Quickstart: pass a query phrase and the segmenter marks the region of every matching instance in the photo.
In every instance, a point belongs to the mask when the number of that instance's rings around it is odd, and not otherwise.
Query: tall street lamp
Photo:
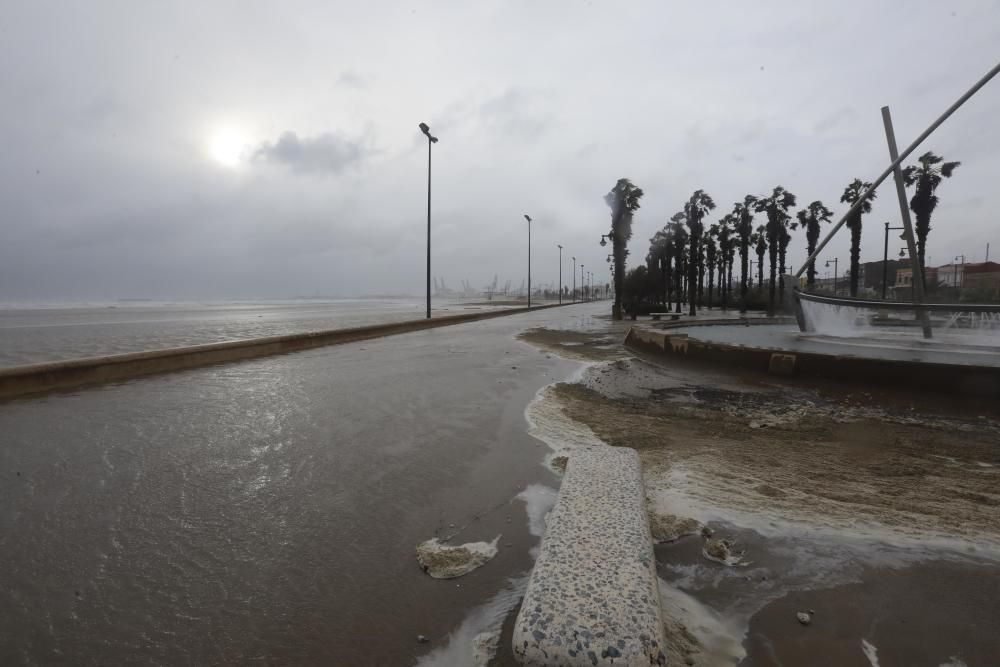
[[[524,216],[528,224],[528,291],[527,306],[530,310],[531,304],[531,244],[530,223],[532,222],[532,218],[526,214]]]
[[[834,266],[834,294],[836,297],[837,293],[837,285],[838,263],[838,258],[834,258],[833,260]],[[830,264],[830,259],[825,264],[826,268],[829,268]]]
[[[572,298],[572,302],[575,303],[576,299],[576,257],[572,257],[573,263],[573,285]]]
[[[584,275],[584,265],[582,262],[580,265],[581,273],[581,277],[580,281],[581,287],[581,300],[586,300],[585,284]]]
[[[558,245],[559,251],[559,282],[558,286],[559,300],[559,304],[562,305],[562,286],[561,269],[562,267],[561,252],[563,248],[561,245]]]
[[[437,137],[431,135],[429,126],[426,123],[420,122],[419,127],[422,132],[428,139],[428,181],[427,204],[427,264],[426,287],[426,315],[427,319],[431,319],[431,146],[438,141]]]

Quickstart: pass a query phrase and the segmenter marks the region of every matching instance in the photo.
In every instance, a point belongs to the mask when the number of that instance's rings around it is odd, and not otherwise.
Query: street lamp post
[[[530,224],[532,221],[531,217],[526,214],[524,216],[528,224],[528,287],[527,306],[530,310],[531,304],[531,243]]]
[[[576,258],[572,256],[573,264],[573,283],[572,298],[572,302],[575,303],[576,301]]]
[[[884,249],[882,291],[882,300],[886,300],[888,271],[887,267],[888,255],[888,238],[890,230],[904,230],[906,227],[890,227],[890,222],[885,222],[885,236]],[[900,237],[901,238],[905,238],[905,234]]]
[[[584,264],[582,263],[580,264],[581,274],[580,284],[581,286],[581,301],[587,301],[586,296],[584,274]]]
[[[559,304],[562,305],[562,284],[561,271],[562,265],[561,252],[563,247],[560,245],[558,245],[559,251],[559,282],[558,286],[559,300]]]
[[[963,269],[962,283],[964,284],[964,265],[966,262],[966,258],[964,254],[956,256],[953,261],[953,279],[954,287],[959,288],[957,272],[958,265],[957,262],[961,258]]]
[[[422,132],[428,139],[428,180],[427,203],[427,264],[426,287],[426,318],[431,319],[431,146],[438,141],[437,137],[431,135],[429,126],[426,123],[420,122],[419,127]]]
[[[834,258],[832,261],[834,262],[834,295],[836,296],[838,292],[837,291],[838,262],[838,258]],[[830,260],[828,260],[825,265],[828,269],[830,265]]]

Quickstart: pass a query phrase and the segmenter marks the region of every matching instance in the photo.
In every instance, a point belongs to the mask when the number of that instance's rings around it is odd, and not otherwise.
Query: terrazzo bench
[[[654,556],[645,505],[645,497],[638,454],[633,449],[608,447],[571,453],[557,502],[547,517],[546,532],[513,631],[512,648],[520,664],[533,666],[662,665],[666,662]]]

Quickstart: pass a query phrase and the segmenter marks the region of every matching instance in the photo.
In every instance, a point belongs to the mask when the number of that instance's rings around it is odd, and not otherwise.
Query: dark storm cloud
[[[366,155],[361,141],[352,140],[338,134],[326,133],[311,137],[299,137],[294,131],[285,131],[275,143],[263,142],[253,153],[253,160],[285,166],[296,172],[309,173],[337,173],[360,162]]]

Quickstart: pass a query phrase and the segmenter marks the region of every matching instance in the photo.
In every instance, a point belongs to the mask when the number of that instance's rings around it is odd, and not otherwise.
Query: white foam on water
[[[558,455],[565,455],[578,448],[603,447],[608,446],[588,426],[576,421],[565,415],[559,402],[549,393],[553,391],[552,385],[541,388],[525,410],[525,417],[529,425],[528,430],[529,435],[545,443]],[[576,379],[581,378],[586,366],[575,374]]]
[[[800,303],[807,326],[807,330],[838,337],[856,337],[868,335],[873,332],[873,327],[869,324],[868,317],[871,313],[871,309],[846,306],[823,304],[801,299]]]
[[[496,654],[503,621],[517,605],[523,596],[527,586],[528,577],[524,576],[509,580],[506,586],[486,603],[474,609],[467,615],[458,628],[448,635],[444,645],[419,658],[416,664],[421,667],[453,667],[457,665],[467,665],[477,667],[485,667]]]
[[[863,638],[861,641],[863,653],[873,667],[881,667],[877,656],[877,648],[866,639]]]
[[[766,502],[756,503],[744,509],[733,507],[731,494],[739,489],[718,489],[681,463],[673,463],[666,475],[660,478],[647,477],[647,495],[655,511],[691,518],[704,524],[715,521],[729,523],[752,530],[766,537],[823,538],[845,543],[876,541],[886,545],[906,548],[929,557],[940,557],[946,552],[1000,560],[1000,544],[980,534],[975,540],[912,526],[892,525],[850,517],[835,516],[804,502],[797,511],[785,507],[780,514],[769,509]]]
[[[683,646],[695,655],[697,664],[720,665],[734,665],[746,656],[743,641],[747,619],[740,620],[725,617],[706,606],[690,595],[662,579],[658,579],[661,609],[667,635],[666,640],[669,648],[677,648],[690,642],[691,637],[697,642],[697,646]],[[684,630],[689,634],[690,638],[684,636]],[[672,641],[677,646],[671,646]]]
[[[947,662],[939,664],[939,667],[968,667],[967,663],[963,662],[965,661],[960,658],[955,656],[950,656]]]
[[[545,528],[545,518],[557,500],[558,491],[549,487],[539,484],[534,484],[528,486],[515,497],[525,503],[528,522],[529,532],[534,536],[540,538],[544,536]]]

